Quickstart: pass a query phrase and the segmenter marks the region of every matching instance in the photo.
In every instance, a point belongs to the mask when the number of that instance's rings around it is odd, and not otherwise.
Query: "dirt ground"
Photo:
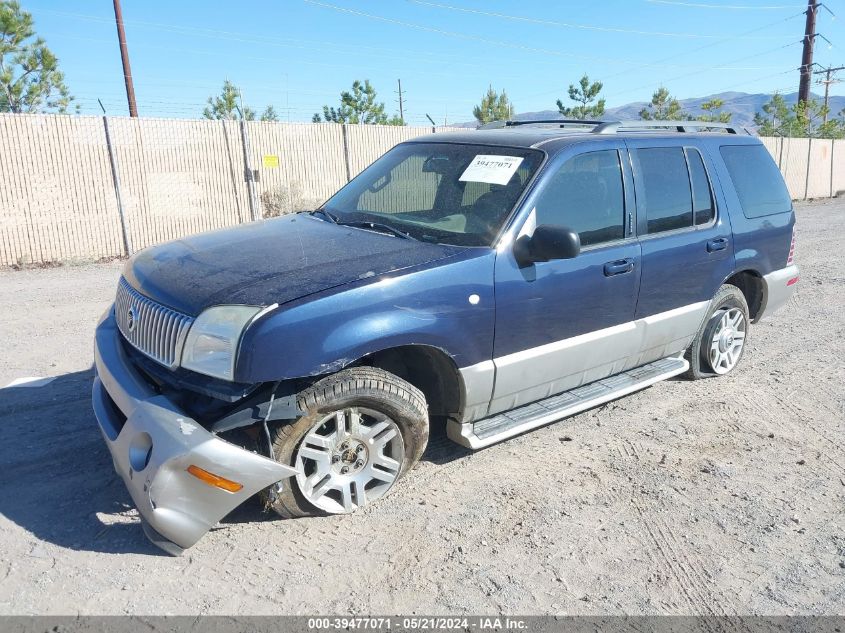
[[[845,199],[798,205],[798,257],[803,276],[792,302],[772,318],[752,328],[748,350],[739,369],[728,377],[692,383],[676,379],[474,454],[436,436],[423,461],[376,506],[350,516],[281,521],[263,514],[256,503],[238,510],[179,559],[167,557],[146,542],[122,482],[116,476],[89,406],[94,322],[111,301],[120,264],[0,273],[0,387],[23,375],[56,377],[48,386],[0,389],[0,614],[266,614],[363,613],[446,614],[479,613],[558,614],[844,614],[845,610],[845,277],[842,261],[845,231]]]

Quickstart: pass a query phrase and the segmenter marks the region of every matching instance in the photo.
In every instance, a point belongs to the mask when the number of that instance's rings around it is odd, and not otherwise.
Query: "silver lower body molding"
[[[483,448],[523,433],[551,423],[626,395],[685,372],[690,366],[683,357],[667,357],[557,395],[510,410],[472,423],[462,424],[450,420],[446,433],[451,440],[472,449]]]

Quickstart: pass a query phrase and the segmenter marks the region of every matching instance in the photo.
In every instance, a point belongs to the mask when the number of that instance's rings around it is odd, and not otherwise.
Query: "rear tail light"
[[[786,264],[787,266],[792,265],[794,260],[796,239],[795,232],[795,228],[793,225],[793,229],[790,248]]]

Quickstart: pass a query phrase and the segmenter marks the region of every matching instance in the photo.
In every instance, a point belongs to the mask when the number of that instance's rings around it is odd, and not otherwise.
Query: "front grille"
[[[125,279],[121,277],[117,291],[115,303],[115,314],[118,327],[124,338],[139,351],[157,362],[171,369],[178,365],[186,335],[194,319],[157,303],[145,297],[132,288]]]

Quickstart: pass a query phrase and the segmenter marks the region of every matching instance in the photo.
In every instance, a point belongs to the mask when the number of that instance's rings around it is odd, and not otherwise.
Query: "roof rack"
[[[749,134],[747,129],[736,125],[718,122],[669,120],[629,120],[625,121],[608,121],[600,123],[591,132],[598,134],[611,134],[626,130],[670,130],[682,133],[699,130],[717,129],[722,130],[729,134]]]
[[[498,129],[510,127],[555,124],[562,128],[573,127],[591,127],[591,132],[595,134],[613,134],[621,131],[636,130],[656,130],[671,131],[682,133],[706,130],[723,130],[729,134],[751,134],[747,128],[731,124],[718,122],[669,120],[623,120],[609,121],[566,119],[550,119],[546,120],[520,121],[495,121],[481,126],[477,129]]]
[[[596,126],[606,122],[598,120],[564,119],[539,119],[537,120],[516,120],[494,121],[480,126],[476,129],[499,129],[508,127],[555,124],[562,128],[571,126],[580,127]]]

